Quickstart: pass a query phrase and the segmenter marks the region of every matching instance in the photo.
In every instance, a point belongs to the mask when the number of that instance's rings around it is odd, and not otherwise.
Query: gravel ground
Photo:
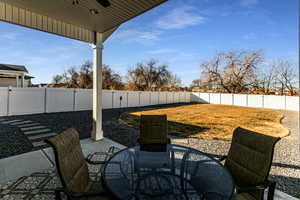
[[[290,111],[281,111],[285,116],[283,124],[291,130],[290,136],[281,139],[276,146],[273,163],[271,170],[271,178],[277,182],[277,189],[296,197],[300,198],[300,164],[299,141],[298,112]],[[81,138],[88,138],[92,128],[92,123],[91,119],[92,113],[89,111],[84,111],[80,112],[55,113],[47,114],[41,114],[7,117],[10,119],[19,119],[36,121],[48,127],[51,127],[53,131],[58,133],[70,127],[75,127],[79,132]],[[124,145],[129,146],[134,145],[139,133],[139,131],[118,122],[119,114],[123,112],[174,106],[181,105],[179,104],[174,104],[172,105],[168,105],[150,106],[142,108],[109,109],[103,111],[103,123],[104,135],[109,138]],[[6,125],[0,125],[0,158],[2,158],[35,150],[25,135],[17,128]],[[211,154],[215,156],[226,155],[230,146],[230,142],[217,140],[205,140],[191,139],[187,142],[181,142],[180,145],[186,145]]]

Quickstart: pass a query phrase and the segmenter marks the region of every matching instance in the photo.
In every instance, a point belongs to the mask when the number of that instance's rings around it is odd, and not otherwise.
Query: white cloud
[[[16,40],[18,38],[19,34],[17,33],[3,33],[0,35],[0,39],[7,40]]]
[[[147,43],[152,42],[159,40],[159,38],[160,32],[156,31],[141,31],[133,29],[129,29],[125,30],[122,30],[118,32],[117,31],[113,37],[113,39],[121,41],[126,43],[131,42]]]
[[[204,23],[206,20],[205,18],[199,15],[195,14],[192,13],[193,9],[193,7],[187,6],[183,6],[185,7],[176,8],[170,11],[170,12],[163,16],[157,21],[156,22],[157,27],[158,27],[162,29],[179,29],[184,28],[188,26],[200,24]]]
[[[255,34],[253,33],[248,33],[244,35],[243,34],[243,39],[248,40],[253,40],[257,38]]]
[[[155,50],[147,51],[148,54],[165,54],[176,53],[179,51],[172,49],[159,49]]]
[[[249,6],[252,6],[257,4],[258,2],[258,0],[241,0],[240,3],[242,6],[247,6],[245,7]]]

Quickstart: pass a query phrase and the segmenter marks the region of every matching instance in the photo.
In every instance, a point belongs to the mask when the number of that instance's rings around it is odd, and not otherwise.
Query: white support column
[[[19,75],[16,75],[16,86],[18,89],[19,85]]]
[[[93,128],[92,135],[91,135],[93,140],[99,140],[103,138],[102,121],[102,53],[103,47],[102,36],[101,34],[97,34],[95,44],[92,45],[93,51]]]
[[[24,74],[22,74],[22,80],[21,85],[22,83],[22,88],[24,88],[25,84],[24,78]]]

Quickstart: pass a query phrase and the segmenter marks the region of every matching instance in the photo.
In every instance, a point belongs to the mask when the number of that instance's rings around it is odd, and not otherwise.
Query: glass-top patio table
[[[229,172],[216,160],[204,153],[191,148],[171,144],[167,144],[167,152],[149,152],[141,151],[139,146],[127,148],[117,153],[105,164],[102,176],[104,186],[118,199],[126,200],[133,199],[168,199],[172,200],[177,199],[183,199],[196,200],[200,199],[215,200],[221,199],[223,200],[230,199],[233,193],[234,187],[234,182]]]

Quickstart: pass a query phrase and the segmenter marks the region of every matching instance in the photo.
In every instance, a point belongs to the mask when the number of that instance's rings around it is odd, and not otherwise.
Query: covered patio
[[[32,0],[28,1],[18,0],[12,1],[0,0],[0,20],[10,23],[46,32],[81,41],[90,44],[93,51],[93,114],[94,126],[91,136],[92,140],[99,140],[103,138],[102,123],[102,57],[103,45],[106,39],[110,37],[113,32],[123,23],[157,6],[167,0],[154,0],[150,1],[144,0],[134,0],[130,1],[122,0],[110,0],[109,2],[105,0],[90,1],[72,0],[58,0],[48,1]]]
[[[77,40],[90,44],[93,51],[93,127],[90,139],[81,140],[81,146],[85,155],[96,151],[100,151],[104,152],[108,151],[110,146],[115,146],[122,150],[125,146],[103,137],[102,118],[102,52],[104,47],[104,43],[121,24],[157,6],[167,0],[114,0],[106,1],[97,0],[93,1],[81,0],[54,0],[50,1],[32,0],[16,0],[12,1],[4,0],[0,0],[0,20],[10,23]],[[4,199],[54,199],[54,189],[60,184],[55,170],[54,155],[52,149],[48,148],[0,160],[0,177],[5,180],[2,185],[0,181],[0,196]],[[274,199],[292,199],[294,198],[276,190]],[[92,178],[98,179],[99,168],[88,167],[92,174]],[[23,168],[19,168],[21,162]]]

